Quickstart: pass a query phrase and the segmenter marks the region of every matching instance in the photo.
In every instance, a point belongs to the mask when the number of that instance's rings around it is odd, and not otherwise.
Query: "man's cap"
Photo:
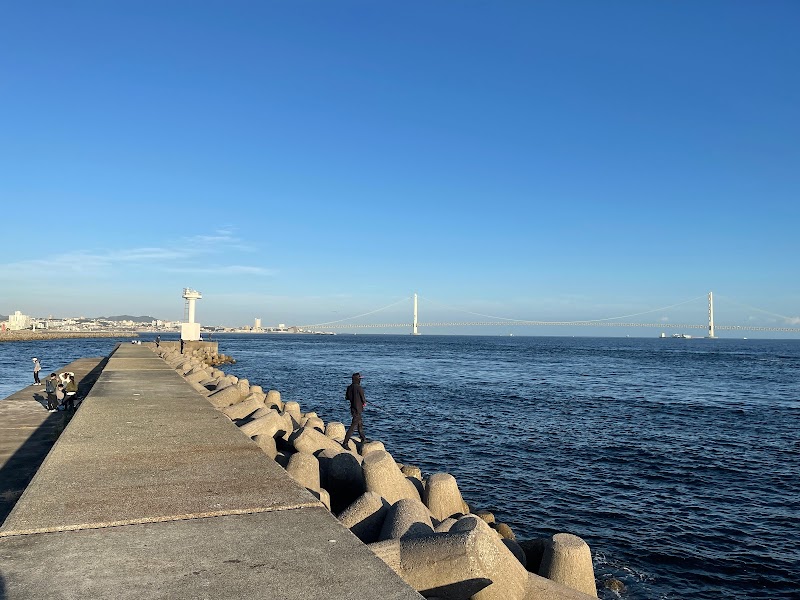
[[[35,356],[32,360],[33,361],[37,361],[38,360]]]
[[[357,372],[352,374],[352,378],[362,378],[362,376],[360,372]]]

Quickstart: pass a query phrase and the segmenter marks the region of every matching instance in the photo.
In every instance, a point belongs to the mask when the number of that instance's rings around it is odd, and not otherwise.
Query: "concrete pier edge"
[[[116,347],[84,402],[60,436],[0,529],[0,597],[10,600],[47,597],[136,598],[238,598],[248,596],[292,599],[319,598],[421,598],[288,474],[161,359],[144,346],[122,344]]]

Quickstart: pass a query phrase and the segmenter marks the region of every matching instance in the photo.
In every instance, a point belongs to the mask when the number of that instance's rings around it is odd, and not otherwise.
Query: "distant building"
[[[259,318],[255,318],[254,327],[255,330],[261,330],[262,328],[262,320]]]
[[[26,329],[30,324],[31,319],[28,315],[24,315],[19,311],[15,311],[14,315],[9,315],[8,320],[8,329],[13,331],[18,330]]]

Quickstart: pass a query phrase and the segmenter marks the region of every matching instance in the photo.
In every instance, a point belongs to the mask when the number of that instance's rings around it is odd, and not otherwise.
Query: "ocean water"
[[[365,422],[368,437],[382,440],[397,461],[418,465],[425,473],[448,471],[456,477],[463,495],[473,507],[490,510],[523,540],[567,531],[585,539],[592,549],[600,598],[673,599],[800,598],[800,340],[771,340],[345,335],[214,335],[222,351],[238,360],[224,370],[300,403],[303,411],[316,411],[326,421],[350,421],[344,393],[352,372],[361,370],[368,403]],[[39,356],[46,370],[79,357],[108,355],[114,340],[65,340],[0,344],[0,399],[31,382],[30,357]],[[604,587],[614,577],[626,586],[620,594]]]

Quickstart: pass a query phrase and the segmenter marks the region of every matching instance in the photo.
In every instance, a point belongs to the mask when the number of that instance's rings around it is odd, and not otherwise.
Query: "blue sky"
[[[147,2],[12,2],[4,7],[0,38],[0,199],[4,208],[0,269],[0,314],[73,315],[145,314],[165,319],[181,319],[183,286],[204,292],[196,313],[202,324],[318,323],[360,314],[420,293],[420,319],[465,320],[470,312],[518,319],[581,320],[632,314],[699,299],[640,319],[705,322],[705,293],[717,295],[717,323],[800,326],[800,201],[800,4],[793,2],[365,2]],[[409,301],[365,319],[386,322],[411,319]]]

